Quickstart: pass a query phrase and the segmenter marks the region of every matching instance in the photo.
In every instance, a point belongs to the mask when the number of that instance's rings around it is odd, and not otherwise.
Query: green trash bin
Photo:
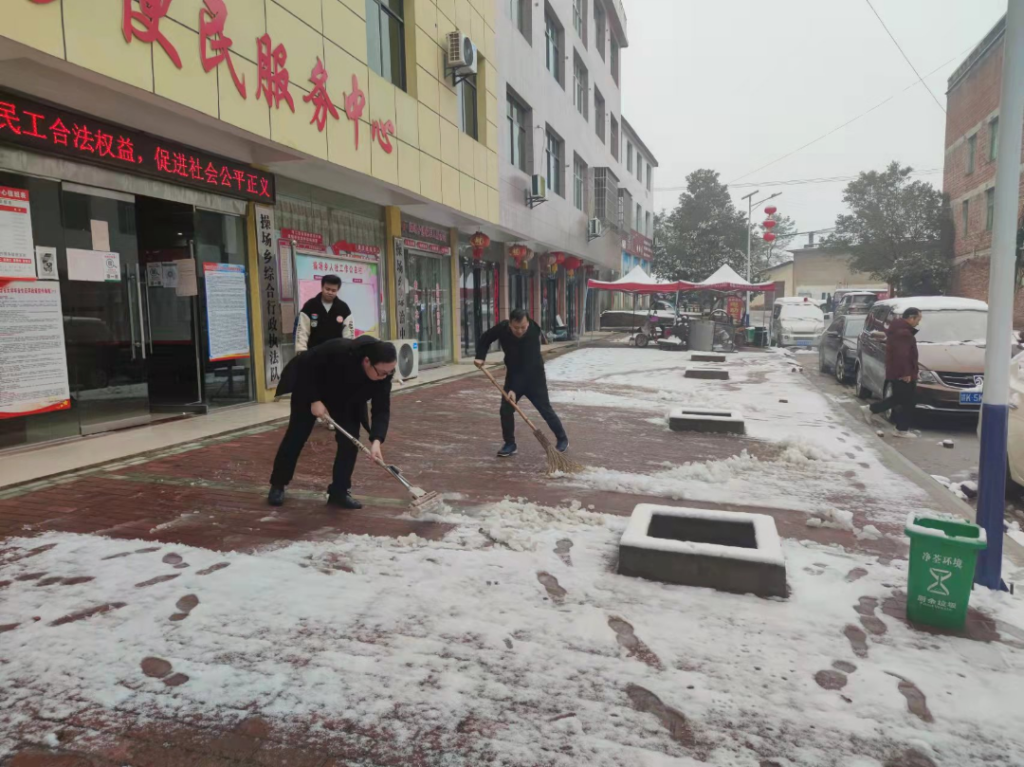
[[[970,522],[932,517],[912,513],[908,517],[904,530],[911,540],[907,601],[907,616],[909,621],[952,630],[962,629],[966,621],[969,599],[973,583],[977,553],[988,545],[985,530]]]
[[[755,342],[756,334],[756,328],[752,327],[748,327],[746,330],[746,340],[748,345],[753,346]]]

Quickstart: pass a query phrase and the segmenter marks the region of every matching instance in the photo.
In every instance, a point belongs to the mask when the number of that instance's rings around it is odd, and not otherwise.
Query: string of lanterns
[[[765,241],[770,243],[776,239],[776,234],[771,231],[777,224],[777,220],[773,217],[777,210],[777,206],[766,206],[765,211],[768,217],[763,223],[763,226],[766,230],[762,236]]]

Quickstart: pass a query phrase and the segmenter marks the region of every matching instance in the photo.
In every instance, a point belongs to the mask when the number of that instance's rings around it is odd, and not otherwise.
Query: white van
[[[779,346],[813,347],[817,345],[825,328],[824,314],[816,301],[808,297],[776,298],[773,310],[771,332],[773,344]]]

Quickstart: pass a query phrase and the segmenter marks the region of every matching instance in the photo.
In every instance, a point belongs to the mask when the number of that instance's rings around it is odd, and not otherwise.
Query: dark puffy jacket
[[[918,352],[916,339],[917,329],[913,327],[904,319],[894,319],[886,331],[887,342],[886,347],[886,366],[885,379],[890,380],[896,380],[907,377],[916,380],[918,373]]]

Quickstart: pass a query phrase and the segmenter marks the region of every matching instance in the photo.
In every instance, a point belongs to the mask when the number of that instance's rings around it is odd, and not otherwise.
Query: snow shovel
[[[385,463],[381,460],[374,457],[369,449],[358,439],[347,432],[326,413],[321,419],[330,430],[338,432],[347,439],[374,462],[405,487],[413,499],[410,504],[411,509],[417,515],[425,511],[435,512],[440,510],[442,500],[439,494],[433,491],[429,492],[425,491],[421,488],[413,486],[404,478],[399,468]]]

